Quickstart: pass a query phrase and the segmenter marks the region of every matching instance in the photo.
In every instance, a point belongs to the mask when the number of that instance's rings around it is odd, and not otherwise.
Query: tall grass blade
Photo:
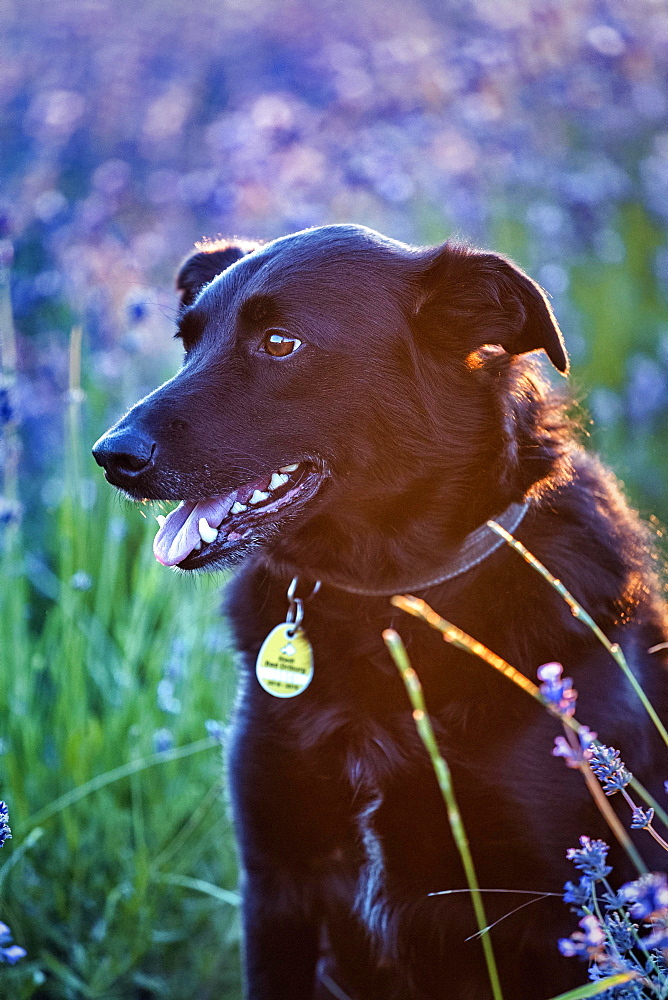
[[[27,820],[28,824],[43,824],[55,815],[94,793],[113,783],[157,765],[168,763],[218,746],[217,740],[213,737],[207,737],[185,746],[164,751],[131,761],[96,777],[59,797]]]
[[[446,806],[450,827],[461,859],[470,893],[494,1000],[503,1000],[500,982],[491,940],[488,933],[488,923],[463,820],[457,804],[449,768],[438,747],[432,725],[425,706],[421,684],[417,675],[412,667],[400,636],[392,628],[383,631],[383,639],[402,677],[413,708],[413,717],[419,734],[428,753]]]
[[[520,542],[495,521],[490,520],[486,523],[557,591],[570,608],[573,615],[590,629],[610,654],[623,672],[651,719],[667,747],[668,745],[668,732],[659,717],[639,682],[630,668],[619,644],[611,642],[588,613],[558,579]]]
[[[616,986],[621,985],[637,978],[634,973],[628,972],[614,975],[605,978],[585,985],[572,990],[551,999],[554,1000],[586,1000],[586,998],[598,995]]]
[[[241,903],[241,898],[239,894],[212,884],[204,880],[189,877],[171,873],[166,873],[154,876],[153,881],[174,885],[200,892],[210,896],[221,902],[225,903],[234,907],[239,907]]]

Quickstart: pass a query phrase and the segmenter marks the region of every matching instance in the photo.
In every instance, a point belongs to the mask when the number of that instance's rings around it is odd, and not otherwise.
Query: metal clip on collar
[[[296,597],[296,592],[299,580],[299,577],[294,577],[291,582],[288,588],[287,593],[289,604],[289,609],[286,618],[286,622],[294,627],[285,633],[289,638],[293,637],[300,626],[304,615],[303,604],[317,594],[321,585],[320,581],[315,581],[312,590],[306,597],[302,598]]]

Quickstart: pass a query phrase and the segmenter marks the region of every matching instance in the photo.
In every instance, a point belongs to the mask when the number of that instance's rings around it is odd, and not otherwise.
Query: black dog
[[[645,531],[627,507],[610,475],[576,444],[561,401],[526,354],[542,348],[561,373],[568,367],[560,332],[543,293],[525,274],[501,257],[451,245],[417,250],[353,225],[304,231],[261,247],[207,245],[186,262],[177,279],[184,303],[178,330],[187,354],[179,374],[138,404],[99,441],[94,452],[109,481],[133,497],[186,501],[160,528],[154,549],[161,562],[188,570],[244,564],[231,589],[229,610],[244,661],[229,747],[229,770],[243,875],[247,992],[251,1000],[305,1000],[339,990],[362,1000],[481,999],[491,996],[468,893],[428,894],[466,886],[432,768],[416,733],[404,687],[380,635],[390,624],[402,633],[453,777],[482,888],[559,893],[574,872],[565,855],[581,834],[612,839],[588,796],[581,775],[550,754],[560,724],[490,667],[442,642],[438,634],[390,606],[389,594],[412,592],[531,677],[545,660],[561,660],[579,692],[578,713],[657,796],[666,773],[652,725],[613,660],[540,577],[483,525],[497,516],[565,583],[611,638],[620,642],[660,714],[667,715],[664,666],[645,651],[665,638],[664,619]],[[546,897],[501,921],[491,934],[506,1000],[543,1000],[587,978],[583,964],[559,956],[556,939],[575,930],[575,919],[559,897]],[[284,671],[275,683],[255,676],[255,659],[268,633],[287,619],[289,583],[297,576],[291,617],[304,610],[302,629],[315,651],[312,682],[300,630],[301,666],[289,658],[295,647],[280,632]],[[527,895],[486,894],[490,923],[527,901]],[[663,865],[647,833],[638,830],[638,843],[652,868]],[[610,854],[619,881],[634,877],[619,848]]]

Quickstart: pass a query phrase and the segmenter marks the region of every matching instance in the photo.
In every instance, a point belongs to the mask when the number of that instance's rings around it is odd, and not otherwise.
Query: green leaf
[[[558,997],[551,998],[551,1000],[580,1000],[597,995],[613,987],[620,985],[636,978],[635,973],[629,972],[610,976],[596,982],[589,983],[583,986],[559,995]]]

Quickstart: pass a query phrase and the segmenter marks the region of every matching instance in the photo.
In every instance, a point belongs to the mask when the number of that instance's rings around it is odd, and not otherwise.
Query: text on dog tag
[[[275,697],[290,698],[301,694],[310,684],[313,674],[313,659],[312,648],[303,631],[290,623],[286,622],[278,625],[268,634],[261,647],[256,662],[256,676],[263,689]]]

